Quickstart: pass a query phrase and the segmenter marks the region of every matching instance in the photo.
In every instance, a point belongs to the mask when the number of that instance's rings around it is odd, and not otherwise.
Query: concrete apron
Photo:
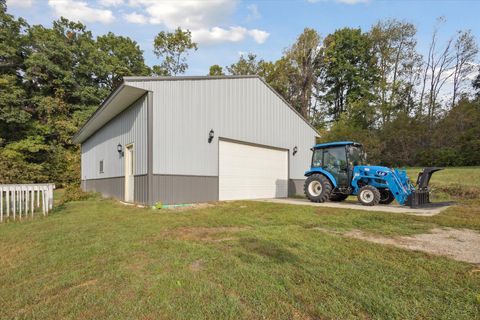
[[[255,201],[276,203],[280,204],[303,205],[321,207],[345,209],[361,210],[373,212],[372,211],[395,213],[403,213],[411,215],[422,216],[434,216],[451,206],[434,207],[428,208],[411,208],[407,206],[402,206],[390,204],[391,205],[364,206],[359,203],[341,202],[342,203],[332,202],[316,203],[312,202],[307,199],[287,198],[278,198],[274,199],[260,199]]]

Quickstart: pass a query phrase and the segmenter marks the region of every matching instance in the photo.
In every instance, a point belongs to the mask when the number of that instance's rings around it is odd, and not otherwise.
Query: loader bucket
[[[406,204],[413,208],[429,205],[430,201],[430,191],[428,187],[432,174],[438,171],[443,170],[443,168],[433,167],[428,167],[423,169],[423,171],[419,173],[416,184],[416,189],[412,191],[412,193],[407,197]]]

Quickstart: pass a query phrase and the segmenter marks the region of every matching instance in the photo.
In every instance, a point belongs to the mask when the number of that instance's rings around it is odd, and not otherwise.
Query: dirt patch
[[[33,309],[37,306],[41,304],[47,304],[52,301],[57,300],[61,297],[63,297],[69,293],[70,291],[78,288],[91,286],[95,285],[98,281],[97,279],[91,279],[79,284],[75,285],[62,289],[57,292],[45,295],[45,297],[33,302],[32,304],[28,305],[24,308],[19,309],[15,311],[16,316],[15,318],[24,316],[26,314],[31,314]]]
[[[409,236],[387,237],[369,234],[359,230],[353,230],[342,234],[345,236],[377,243],[390,245],[411,250],[416,250],[438,255],[446,256],[456,260],[478,264],[480,264],[480,233],[468,229],[436,228],[431,230],[431,233]]]
[[[162,235],[165,237],[172,238],[182,240],[192,240],[211,241],[215,242],[224,241],[235,240],[236,238],[231,236],[232,233],[234,233],[251,229],[251,227],[246,226],[244,227],[187,227],[174,229],[167,232]]]
[[[146,273],[145,268],[147,266],[154,261],[145,254],[145,253],[141,252],[134,255],[131,260],[132,262],[125,266],[128,269],[136,273],[138,272],[142,272]]]
[[[192,210],[200,209],[209,208],[216,206],[218,206],[218,203],[216,202],[210,202],[206,203],[197,203],[189,205],[183,206],[177,206],[173,205],[165,208],[160,209],[162,210],[165,210],[177,212]]]
[[[190,264],[189,269],[194,272],[197,272],[202,270],[204,266],[204,262],[200,259],[195,261]]]
[[[96,279],[91,279],[93,280],[89,280],[80,284],[74,286],[71,288],[76,288],[88,286],[94,285],[99,281]]]
[[[14,268],[20,264],[25,258],[29,251],[33,249],[34,245],[24,242],[20,242],[10,243],[4,242],[0,251],[0,255],[2,258],[0,262],[0,266],[2,270],[10,268]]]
[[[295,308],[293,308],[292,315],[292,319],[295,320],[309,320],[313,319],[313,318],[299,310]]]

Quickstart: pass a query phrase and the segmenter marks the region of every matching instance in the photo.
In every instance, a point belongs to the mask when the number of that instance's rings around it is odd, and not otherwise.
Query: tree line
[[[0,0],[0,183],[18,183],[54,181],[59,184],[78,183],[80,176],[80,156],[79,147],[72,144],[71,138],[108,95],[121,81],[123,76],[174,75],[185,72],[187,66],[184,51],[196,50],[197,45],[191,41],[190,32],[178,29],[173,32],[161,32],[155,37],[154,52],[163,62],[150,68],[145,63],[142,51],[137,43],[130,38],[116,35],[110,32],[95,38],[84,24],[61,18],[55,21],[50,28],[40,25],[29,25],[25,19],[15,17],[8,13],[5,0]]]
[[[384,19],[365,32],[358,28],[342,28],[323,38],[313,29],[306,28],[277,61],[266,61],[251,53],[241,56],[238,61],[228,66],[211,65],[209,75],[259,75],[285,98],[292,106],[318,129],[323,140],[355,140],[365,144],[372,163],[391,165],[480,165],[480,73],[472,80],[473,72],[478,73],[477,56],[478,48],[471,31],[460,31],[443,43],[438,38],[442,21],[433,29],[428,55],[417,52],[416,29],[412,23]],[[192,41],[190,32],[179,28],[171,32],[162,31],[154,38],[154,52],[161,63],[151,67],[145,64],[142,50],[134,40],[111,33],[94,37],[84,24],[61,18],[53,22],[52,26],[33,25],[8,13],[5,0],[0,0],[0,183],[38,182],[51,181],[62,184],[79,182],[80,155],[78,146],[72,145],[71,138],[105,98],[119,83],[124,75],[181,75],[188,69],[188,55],[197,51],[198,45]]]
[[[358,28],[341,28],[323,38],[313,29],[306,28],[278,61],[265,61],[253,53],[241,56],[237,62],[225,67],[213,64],[210,68],[210,75],[237,74],[256,74],[261,76],[322,133],[321,141],[342,140],[350,139],[361,142],[366,146],[372,163],[394,166],[436,165],[445,166],[480,165],[480,70],[477,62],[478,46],[470,30],[460,30],[442,43],[438,38],[444,18],[439,18],[433,30],[427,52],[424,56],[417,51],[416,27],[408,22],[391,19],[380,21],[365,32]]]

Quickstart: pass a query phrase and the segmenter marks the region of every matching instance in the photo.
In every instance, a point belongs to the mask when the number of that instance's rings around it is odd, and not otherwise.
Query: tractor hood
[[[380,177],[384,176],[389,173],[392,173],[393,171],[392,169],[387,167],[381,166],[375,166],[362,165],[358,166],[354,166],[358,169]]]

